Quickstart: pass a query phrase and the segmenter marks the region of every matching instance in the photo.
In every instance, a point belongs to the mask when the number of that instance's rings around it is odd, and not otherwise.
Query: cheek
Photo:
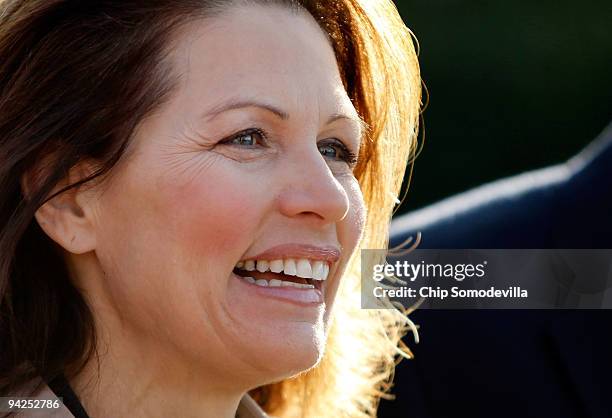
[[[341,280],[347,280],[343,277],[351,255],[357,249],[364,230],[366,211],[363,196],[359,185],[356,179],[352,176],[339,179],[347,194],[349,202],[349,210],[346,217],[338,224],[337,232],[339,241],[343,249],[343,259],[337,270],[334,274],[337,279],[334,283],[334,286],[330,286],[326,295],[326,304],[331,308],[333,304]],[[328,309],[325,314],[327,320],[332,309]]]
[[[177,313],[193,314],[200,304],[199,297],[209,294],[219,296],[235,263],[250,244],[267,201],[258,186],[262,181],[246,178],[241,171],[220,162],[210,165],[196,177],[192,171],[176,172],[165,172],[159,169],[135,167],[110,187],[100,206],[100,242],[97,251],[102,267],[112,278],[112,296],[127,302],[132,298],[140,301],[143,308],[159,305],[159,300],[167,300],[166,308],[157,307],[152,311],[173,309],[178,304]],[[148,172],[160,173],[157,177],[142,175]]]
[[[265,178],[258,177],[259,181],[254,181],[254,176],[246,176],[241,170],[237,170],[228,163],[221,163],[212,166],[198,177],[184,182],[180,178],[170,181],[164,180],[161,184],[160,191],[162,195],[159,200],[161,212],[160,216],[166,216],[169,221],[168,235],[173,237],[175,246],[189,259],[182,259],[188,265],[195,263],[200,264],[192,268],[204,268],[208,271],[225,274],[224,279],[228,276],[234,265],[251,244],[262,217],[268,208],[269,202],[261,184],[265,184]]]
[[[365,224],[366,210],[363,195],[358,181],[352,176],[341,180],[348,197],[350,208],[346,218],[339,224],[339,234],[341,242],[345,249],[351,253],[358,246],[364,230]]]

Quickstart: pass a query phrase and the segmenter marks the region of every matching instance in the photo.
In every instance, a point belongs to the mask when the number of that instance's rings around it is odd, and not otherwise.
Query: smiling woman
[[[63,416],[207,416],[216,417],[276,415],[308,417],[375,416],[379,398],[387,392],[397,353],[408,354],[400,339],[410,321],[398,310],[360,310],[359,248],[386,248],[390,218],[408,161],[414,153],[420,104],[420,75],[412,39],[391,1],[340,0],[336,1],[245,0],[227,1],[118,1],[17,0],[0,2],[0,351],[0,396],[64,397]]]

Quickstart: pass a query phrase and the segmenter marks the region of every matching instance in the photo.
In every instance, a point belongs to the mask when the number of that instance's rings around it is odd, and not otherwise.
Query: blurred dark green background
[[[424,114],[426,136],[422,153],[417,160],[409,193],[399,212],[413,210],[448,196],[498,178],[560,162],[570,157],[591,141],[612,118],[612,0],[579,2],[564,0],[551,1],[397,0],[396,4],[406,23],[419,39],[421,71],[430,95],[429,105]]]

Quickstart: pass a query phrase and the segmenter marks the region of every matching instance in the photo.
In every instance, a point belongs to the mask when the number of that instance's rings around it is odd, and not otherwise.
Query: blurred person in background
[[[395,2],[419,39],[422,74],[431,96],[425,113],[426,139],[416,163],[409,192],[392,225],[391,247],[421,231],[421,248],[443,249],[508,248],[612,248],[612,131],[610,127],[612,95],[612,3],[600,0],[579,4],[569,1],[513,2],[437,1],[420,2],[401,0]],[[418,310],[411,315],[419,327],[420,343],[413,348],[415,359],[399,365],[393,390],[397,400],[381,402],[380,417],[555,417],[610,417],[612,409],[606,395],[610,392],[612,339],[609,332],[612,316],[609,310],[504,311],[432,310]]]

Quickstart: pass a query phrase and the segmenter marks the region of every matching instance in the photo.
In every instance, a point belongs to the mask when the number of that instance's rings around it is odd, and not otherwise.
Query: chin
[[[268,376],[271,381],[281,380],[301,373],[317,365],[323,355],[325,347],[325,339],[322,327],[311,324],[291,324],[285,333],[279,333],[276,337],[257,341],[256,348],[250,348],[253,355],[253,365]]]

